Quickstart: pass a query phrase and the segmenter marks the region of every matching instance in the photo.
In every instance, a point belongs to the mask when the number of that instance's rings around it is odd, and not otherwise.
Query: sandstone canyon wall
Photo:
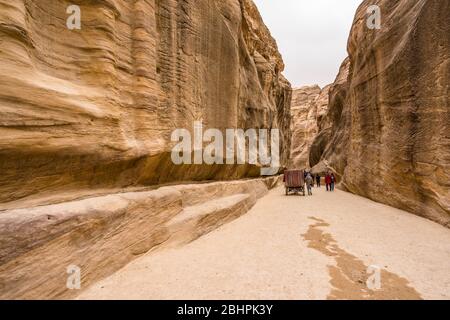
[[[246,213],[251,209],[258,199],[266,195],[269,189],[277,185],[279,177],[270,177],[262,179],[248,179],[233,181],[178,185],[137,192],[125,192],[24,209],[8,210],[0,214],[0,299],[51,299],[72,298],[97,281],[115,272],[136,258],[150,251],[160,250],[182,246],[223,225]],[[80,290],[70,290],[66,285],[73,267],[80,268]]]
[[[73,0],[81,9],[81,30],[69,30],[66,26],[68,2],[61,0],[0,0],[0,298],[73,298],[78,292],[66,287],[68,265],[75,265],[81,269],[82,289],[117,270],[135,258],[149,251],[188,242],[247,212],[257,200],[278,183],[278,177],[194,184],[186,182],[202,180],[228,180],[260,176],[259,167],[246,165],[173,165],[170,153],[174,144],[170,137],[174,129],[193,129],[194,121],[202,121],[205,128],[281,129],[281,165],[286,165],[290,149],[290,83],[281,75],[284,65],[276,44],[251,0],[105,0],[99,1]],[[184,182],[179,185],[160,186],[170,182]]]
[[[311,146],[320,129],[323,118],[327,113],[328,105],[328,91],[331,86],[327,86],[322,89],[315,84],[314,86],[307,86],[296,89],[292,92],[291,115],[291,129],[292,133],[291,152],[289,167],[300,169],[310,168],[309,154]]]
[[[287,163],[290,147],[290,84],[282,75],[284,64],[274,41],[251,0],[166,0],[136,1],[114,0],[92,1],[84,0],[72,1],[81,7],[81,30],[69,30],[66,26],[68,2],[60,0],[0,0],[0,173],[0,209],[17,207],[15,201],[23,199],[53,199],[56,194],[83,193],[90,194],[96,190],[158,184],[175,181],[234,179],[259,176],[259,169],[249,166],[197,166],[191,165],[173,166],[170,158],[172,130],[179,128],[193,130],[193,121],[203,121],[205,129],[250,128],[280,128],[282,164]]]
[[[363,1],[357,12],[348,43],[348,77],[345,62],[335,83],[330,91],[329,122],[315,140],[310,156],[313,166],[323,159],[342,179],[342,186],[352,192],[423,216],[450,227],[450,112],[449,95],[450,73],[450,26],[448,22],[450,2],[446,0],[391,1],[387,0]],[[380,30],[372,30],[366,27],[367,8],[374,4],[381,6],[382,25]]]
[[[338,180],[341,180],[346,164],[346,157],[349,138],[350,114],[350,109],[345,107],[348,90],[348,83],[347,79],[349,73],[350,61],[347,57],[343,62],[340,67],[338,74],[333,84],[330,85],[328,92],[328,107],[325,114],[318,121],[319,131],[311,145],[309,155],[309,161],[314,170],[320,173],[324,173],[330,164],[333,170],[337,175]]]

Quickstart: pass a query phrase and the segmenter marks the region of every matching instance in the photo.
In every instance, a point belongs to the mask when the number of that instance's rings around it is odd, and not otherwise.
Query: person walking
[[[320,188],[321,186],[321,178],[320,174],[317,174],[316,177],[316,184],[317,188]]]
[[[308,189],[308,195],[312,196],[312,187],[314,183],[314,181],[310,173],[308,173],[306,179],[307,191]]]
[[[335,184],[336,180],[334,173],[331,173],[330,179],[331,179],[330,187],[330,191],[334,191]]]
[[[331,191],[331,177],[330,173],[327,173],[325,177],[326,189],[326,191]]]

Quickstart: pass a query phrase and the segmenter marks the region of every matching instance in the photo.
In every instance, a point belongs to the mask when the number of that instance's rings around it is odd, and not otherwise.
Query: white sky
[[[341,63],[347,55],[346,49],[348,37],[356,10],[362,0],[254,0],[262,16],[272,35],[276,40],[286,66],[284,73],[294,87],[306,85],[318,84],[322,87],[333,82],[338,72]]]

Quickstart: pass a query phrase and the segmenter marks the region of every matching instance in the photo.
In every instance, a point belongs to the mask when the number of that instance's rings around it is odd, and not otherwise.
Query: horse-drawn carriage
[[[302,170],[286,170],[284,174],[284,178],[283,179],[285,186],[286,191],[286,195],[289,195],[290,192],[301,193],[304,197],[305,195],[305,180],[304,171]]]

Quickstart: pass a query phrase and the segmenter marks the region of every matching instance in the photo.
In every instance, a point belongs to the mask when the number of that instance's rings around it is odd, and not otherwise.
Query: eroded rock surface
[[[450,227],[450,105],[449,94],[450,72],[450,27],[448,23],[449,1],[443,0],[432,1],[422,0],[414,1],[404,0],[398,1],[378,0],[364,2],[358,9],[351,32],[348,45],[349,59],[349,73],[347,81],[339,77],[330,92],[329,124],[315,141],[310,158],[315,165],[321,158],[342,178],[342,186],[352,192],[426,217]],[[370,30],[366,25],[366,10],[372,4],[380,5],[382,15],[382,26],[380,30]],[[328,126],[332,132],[326,132]]]
[[[66,25],[68,2],[59,0],[0,0],[0,211],[0,298],[61,298],[75,295],[66,286],[67,266],[74,265],[81,269],[83,288],[122,267],[136,257],[156,248],[188,242],[243,214],[276,183],[278,177],[263,179],[159,187],[168,183],[213,180],[229,180],[260,176],[260,166],[242,165],[174,165],[171,159],[172,146],[171,135],[175,129],[188,129],[193,136],[194,122],[203,122],[203,129],[281,129],[281,165],[287,164],[290,148],[290,112],[291,86],[282,74],[284,63],[275,43],[252,0],[136,0],[74,1],[81,8],[81,30],[69,30]]]
[[[327,114],[328,104],[328,95],[329,85],[321,89],[318,85],[313,86],[307,86],[296,89],[294,89],[292,94],[291,113],[292,120],[291,123],[292,138],[291,145],[291,160],[289,165],[291,168],[304,169],[310,167],[309,155],[311,146],[315,138],[319,131],[323,118]]]
[[[174,166],[170,158],[172,130],[179,128],[193,129],[193,121],[203,121],[205,129],[248,128],[281,128],[281,161],[285,164],[289,155],[291,86],[282,75],[284,64],[274,41],[251,0],[123,1],[75,1],[81,8],[81,30],[69,30],[66,26],[68,2],[56,0],[0,0],[0,129],[0,204],[31,197],[53,195],[58,193],[156,184],[175,181],[219,179],[234,179],[259,175],[259,169],[249,166]]]
[[[66,298],[79,294],[80,290],[69,290],[66,285],[68,279],[67,268],[73,265],[81,269],[81,290],[85,289],[91,284],[113,273],[134,259],[152,250],[177,246],[188,243],[228,222],[233,220],[244,214],[279,181],[279,176],[270,178],[188,185],[171,186],[148,191],[121,193],[32,208],[9,210],[0,213],[1,236],[0,241],[0,299],[43,299]]]
[[[343,62],[340,67],[339,71],[334,83],[330,85],[328,93],[328,108],[325,114],[319,119],[319,130],[311,145],[309,152],[309,160],[314,172],[324,173],[327,169],[329,163],[335,172],[340,180],[346,165],[346,158],[349,139],[349,132],[351,117],[349,108],[344,108],[348,92],[348,77],[350,61],[347,57]]]

